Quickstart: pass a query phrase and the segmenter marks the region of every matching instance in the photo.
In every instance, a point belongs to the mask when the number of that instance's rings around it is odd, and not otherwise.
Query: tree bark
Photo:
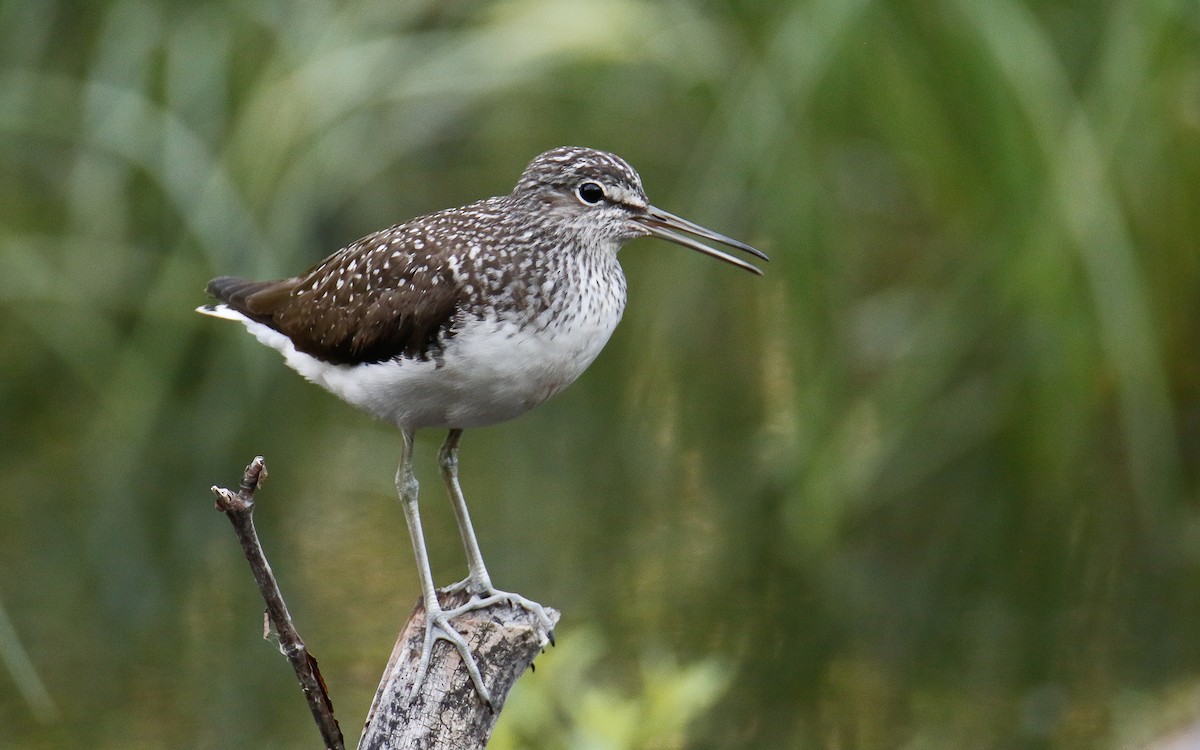
[[[358,746],[359,750],[466,750],[485,747],[512,686],[549,641],[551,635],[529,611],[505,602],[457,617],[451,622],[470,646],[495,705],[493,710],[480,699],[456,650],[450,644],[440,640],[435,643],[427,673],[418,694],[410,699],[425,635],[425,611],[419,600],[396,644],[371,707]],[[467,601],[467,594],[438,592],[443,608],[449,610]],[[548,608],[546,612],[555,624],[560,613]]]

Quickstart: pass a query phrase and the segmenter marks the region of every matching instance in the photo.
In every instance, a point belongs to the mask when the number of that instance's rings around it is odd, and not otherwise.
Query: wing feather
[[[301,276],[274,281],[258,282],[223,276],[209,283],[208,292],[242,314],[285,334],[299,351],[335,364],[375,363],[403,356],[426,359],[437,354],[445,340],[453,334],[453,326],[465,296],[445,258],[447,252],[412,223],[372,234],[340,250]]]

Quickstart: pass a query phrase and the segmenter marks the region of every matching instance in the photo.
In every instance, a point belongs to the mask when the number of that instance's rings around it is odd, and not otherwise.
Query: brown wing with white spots
[[[335,253],[302,276],[272,282],[253,282],[227,276],[212,280],[207,291],[237,311],[288,336],[297,350],[334,364],[378,363],[400,356],[427,358],[435,352],[442,337],[452,335],[451,328],[463,296],[445,259],[445,251],[410,223],[372,234]]]

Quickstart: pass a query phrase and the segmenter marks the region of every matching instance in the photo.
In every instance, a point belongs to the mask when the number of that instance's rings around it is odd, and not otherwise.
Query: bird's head
[[[636,237],[652,235],[719,259],[755,273],[762,274],[758,268],[734,256],[706,245],[681,232],[741,250],[765,260],[767,256],[754,248],[657,208],[649,203],[638,174],[623,158],[611,153],[582,147],[561,147],[540,154],[528,165],[510,196],[512,200],[528,204],[549,223],[572,232],[586,245],[595,244],[619,245]]]

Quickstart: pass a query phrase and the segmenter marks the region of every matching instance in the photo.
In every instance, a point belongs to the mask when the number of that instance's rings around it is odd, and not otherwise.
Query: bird
[[[558,394],[584,372],[607,343],[625,309],[627,285],[616,254],[625,242],[644,236],[661,238],[761,276],[759,267],[699,240],[715,243],[767,260],[764,252],[651,205],[635,168],[614,153],[584,147],[559,147],[540,154],[527,165],[511,193],[422,216],[368,235],[334,253],[301,275],[263,282],[223,275],[208,283],[207,293],[218,301],[196,308],[201,314],[240,322],[257,340],[281,353],[287,365],[308,380],[399,430],[403,439],[395,482],[414,550],[426,618],[424,638],[413,697],[424,679],[435,641],[446,640],[457,650],[479,697],[490,707],[493,701],[464,638],[453,626],[454,618],[504,601],[532,612],[550,632],[551,623],[540,604],[494,587],[483,560],[458,477],[459,444],[464,430],[511,420]],[[468,565],[468,578],[442,590],[468,593],[467,603],[444,611],[437,597],[418,510],[418,485],[413,472],[414,433],[431,428],[449,430],[437,458],[456,517]]]

